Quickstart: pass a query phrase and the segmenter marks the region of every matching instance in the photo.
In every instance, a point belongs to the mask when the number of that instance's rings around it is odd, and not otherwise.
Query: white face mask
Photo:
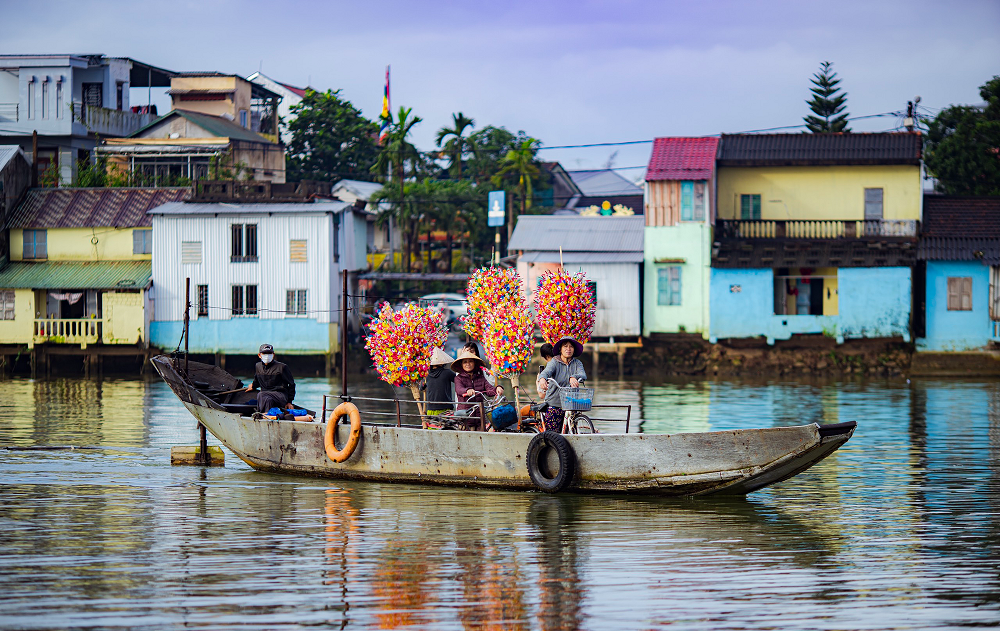
[[[261,359],[264,364],[269,364],[274,359],[274,355],[272,354],[261,354]]]

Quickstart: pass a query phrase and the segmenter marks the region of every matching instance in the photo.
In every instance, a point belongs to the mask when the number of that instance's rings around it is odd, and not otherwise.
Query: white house
[[[204,354],[255,354],[259,343],[270,342],[280,354],[325,355],[329,359],[339,349],[342,270],[348,271],[350,291],[356,286],[356,273],[365,269],[365,217],[343,201],[320,201],[295,203],[168,203],[151,210],[153,229],[153,319],[150,329],[150,342],[163,349],[175,348],[183,328],[186,280],[191,279],[190,352]]]
[[[259,85],[281,96],[281,100],[278,106],[278,114],[282,121],[282,129],[280,137],[282,143],[288,145],[291,140],[291,135],[287,130],[287,123],[294,118],[295,114],[291,111],[291,107],[300,103],[305,95],[306,88],[300,88],[274,80],[260,72],[255,72],[247,77],[248,81]]]

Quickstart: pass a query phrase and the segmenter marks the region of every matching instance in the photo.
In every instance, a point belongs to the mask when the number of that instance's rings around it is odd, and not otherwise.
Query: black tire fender
[[[529,443],[526,456],[526,463],[530,479],[540,490],[551,493],[559,492],[568,486],[574,477],[576,466],[576,455],[567,439],[559,433],[551,431],[546,431],[533,436]],[[553,450],[557,456],[559,464],[559,471],[553,475],[548,469],[545,456],[548,449]]]

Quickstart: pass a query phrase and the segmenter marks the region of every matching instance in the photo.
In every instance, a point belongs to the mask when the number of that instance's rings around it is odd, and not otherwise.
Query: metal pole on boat
[[[343,288],[342,303],[341,326],[341,370],[342,392],[341,397],[345,398],[347,394],[347,324],[348,310],[347,306],[348,294],[348,272],[345,268],[343,271]]]
[[[184,328],[185,352],[185,376],[188,376],[188,360],[189,338],[189,321],[191,304],[190,297],[190,278],[186,277],[186,298],[183,324]]]

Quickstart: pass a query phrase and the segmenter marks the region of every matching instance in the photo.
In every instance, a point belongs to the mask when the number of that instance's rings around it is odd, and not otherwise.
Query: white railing
[[[83,319],[37,318],[34,322],[33,338],[35,343],[80,344],[83,348],[88,344],[97,343],[100,338],[100,320],[88,318]]]
[[[19,103],[0,103],[0,121],[17,122],[19,119]]]

